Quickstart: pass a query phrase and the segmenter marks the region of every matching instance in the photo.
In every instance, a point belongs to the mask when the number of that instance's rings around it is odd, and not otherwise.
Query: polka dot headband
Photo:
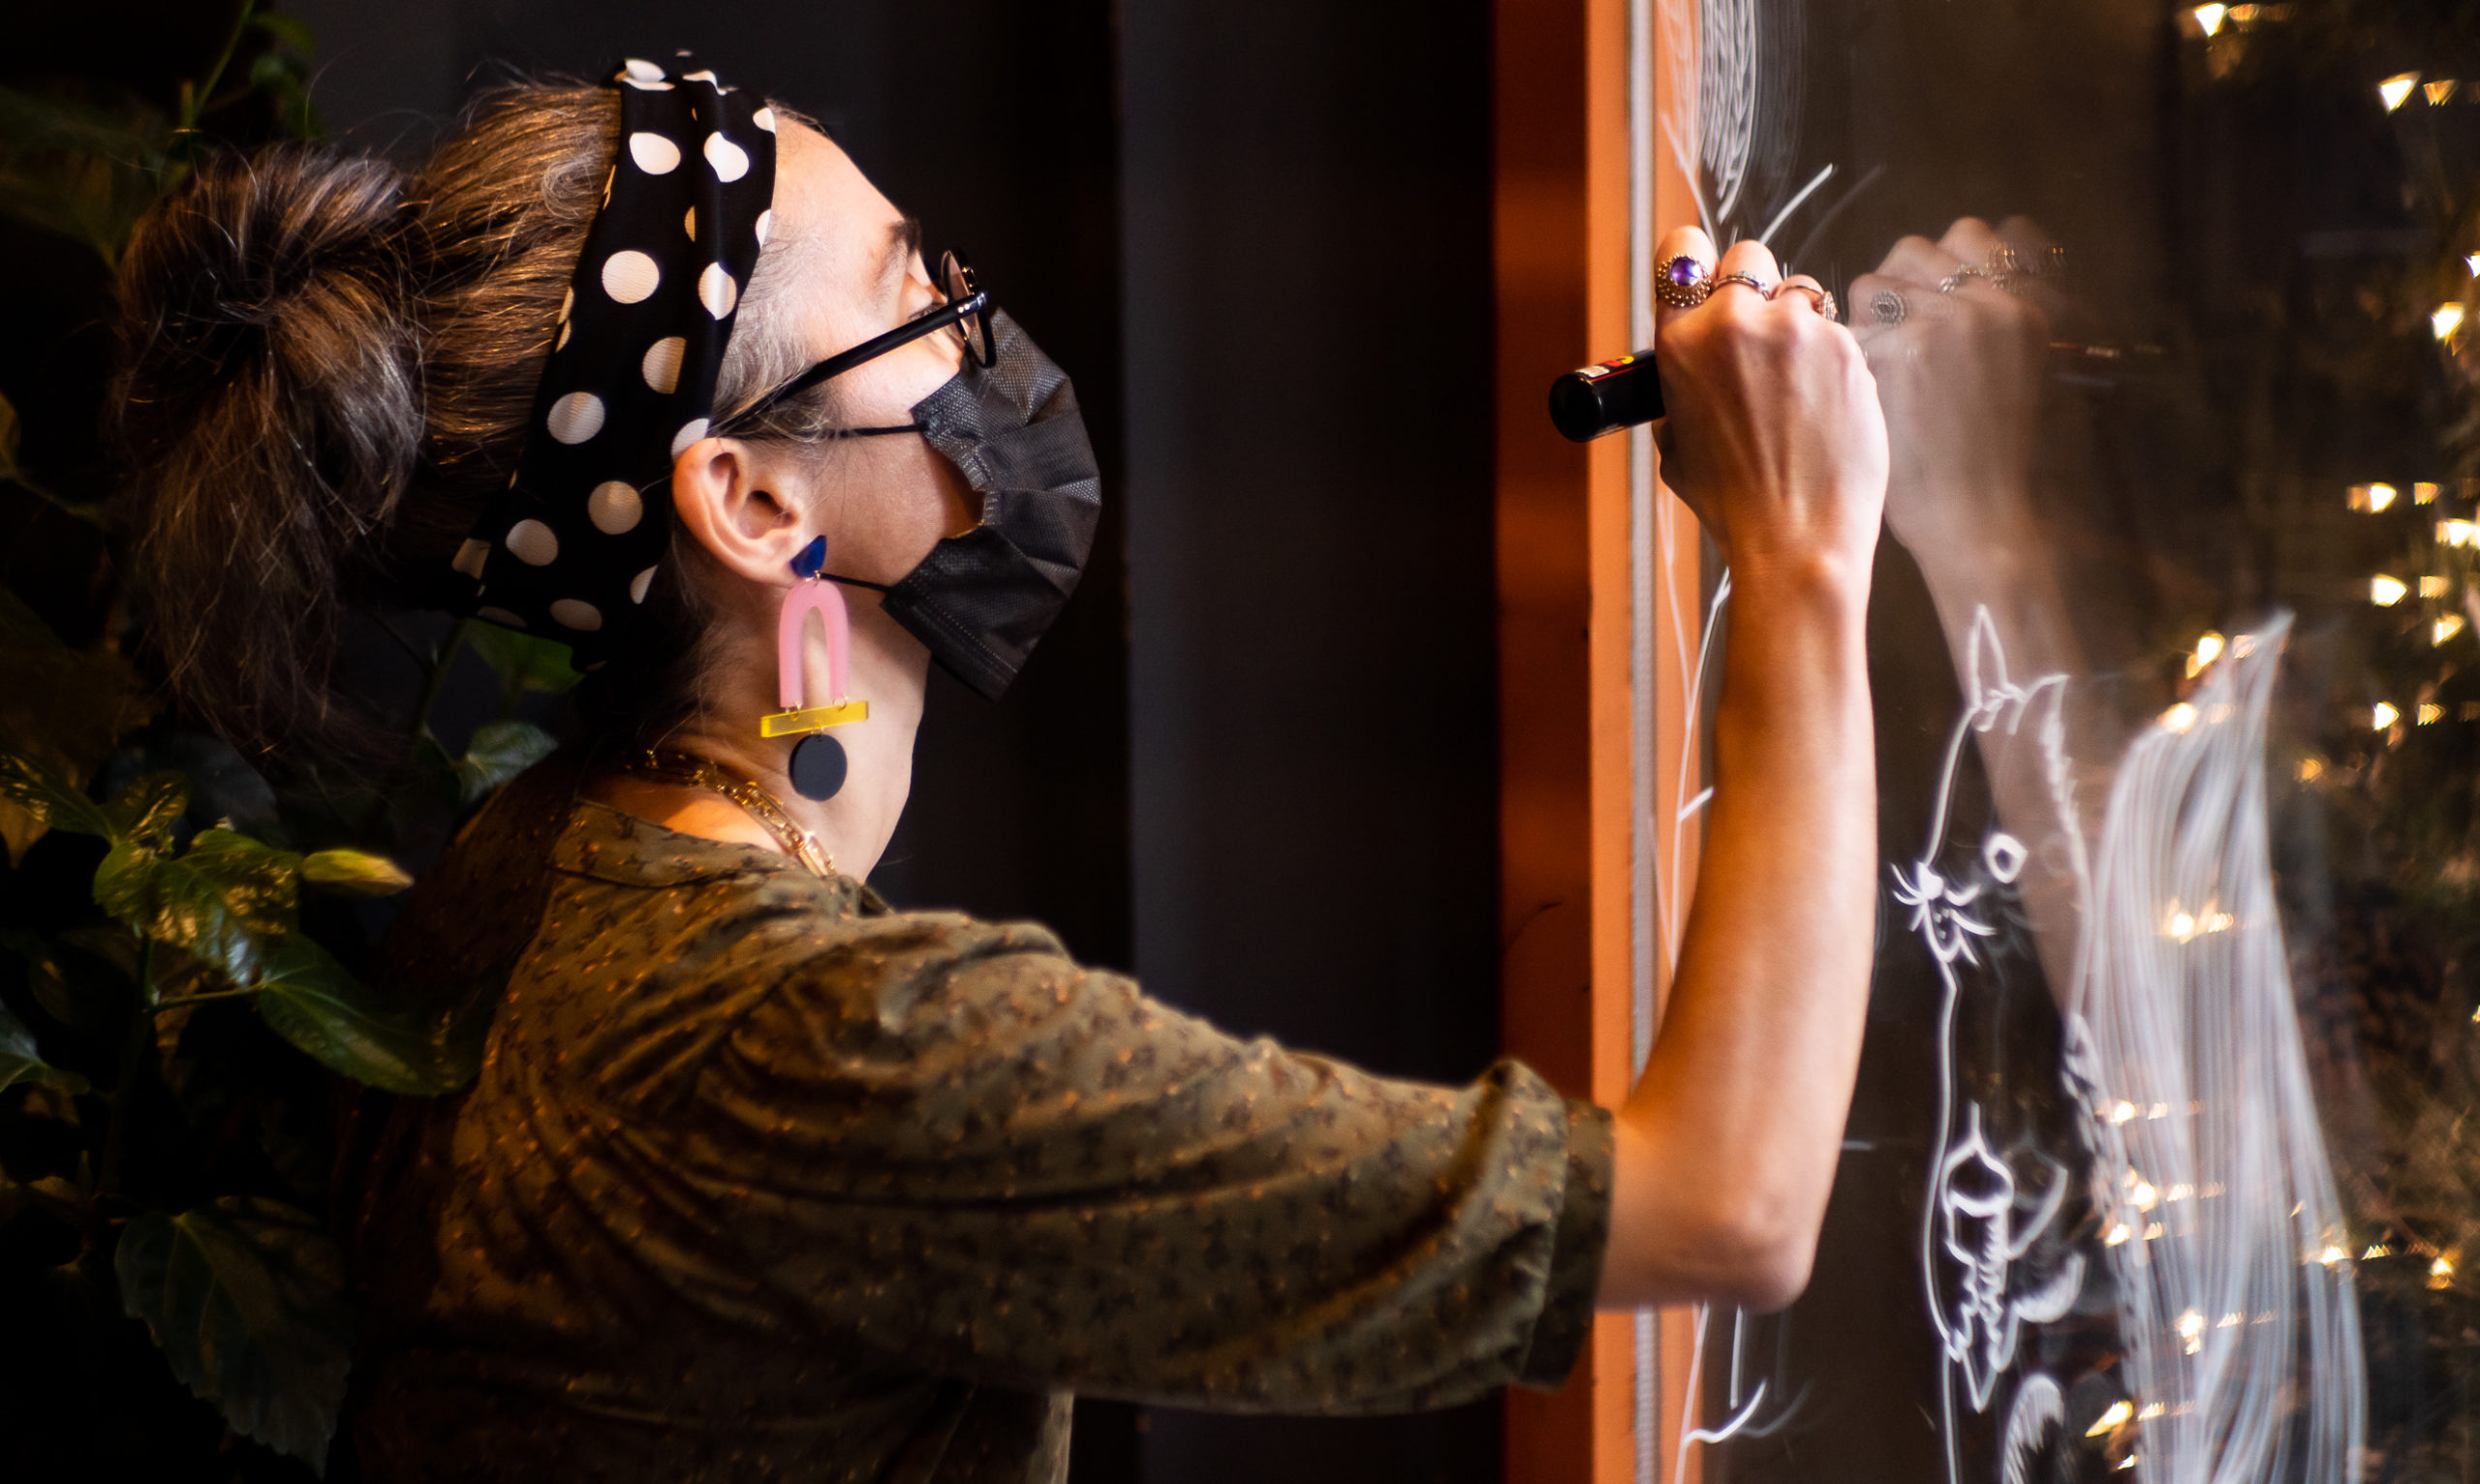
[[[453,559],[464,613],[568,643],[580,668],[599,665],[654,581],[670,535],[670,469],[678,453],[704,436],[736,308],[768,233],[775,161],[775,117],[683,51],[670,69],[629,59],[613,77],[622,103],[622,145],[566,295],[515,479],[486,510]]]

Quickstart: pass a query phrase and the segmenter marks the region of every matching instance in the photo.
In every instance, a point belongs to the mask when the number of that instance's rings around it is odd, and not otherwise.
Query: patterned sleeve
[[[780,1303],[810,1313],[822,1331],[904,1365],[998,1384],[1229,1409],[1376,1411],[1450,1405],[1509,1382],[1554,1388],[1571,1370],[1588,1331],[1608,1222],[1611,1131],[1605,1111],[1561,1098],[1530,1068],[1504,1062],[1462,1089],[1387,1080],[1263,1039],[1240,1040],[1145,997],[1126,977],[1078,968],[1042,930],[912,913],[888,918],[802,961],[716,1045],[675,1119],[684,1177],[731,1214],[738,1241]]]

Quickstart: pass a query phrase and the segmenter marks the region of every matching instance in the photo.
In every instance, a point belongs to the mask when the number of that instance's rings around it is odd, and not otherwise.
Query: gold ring
[[[1658,270],[1654,287],[1657,301],[1671,308],[1688,309],[1700,305],[1710,294],[1709,268],[1703,262],[1690,255],[1680,255],[1669,260]]]

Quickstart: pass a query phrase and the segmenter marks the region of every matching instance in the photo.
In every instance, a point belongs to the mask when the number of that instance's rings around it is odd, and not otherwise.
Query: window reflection
[[[2480,1250],[2480,31],[2463,8],[2340,4],[1957,6],[1942,0],[1712,0],[1662,8],[1653,38],[1676,105],[1658,135],[1718,239],[1760,233],[1844,298],[1878,377],[1896,454],[1873,637],[1889,887],[1871,1034],[1836,1203],[1812,1293],[1785,1316],[1708,1315],[1693,1416],[1667,1430],[1710,1479],[1814,1478],[1821,1459],[1883,1478],[2468,1479],[2474,1472],[2480,1314],[2467,1263]]]

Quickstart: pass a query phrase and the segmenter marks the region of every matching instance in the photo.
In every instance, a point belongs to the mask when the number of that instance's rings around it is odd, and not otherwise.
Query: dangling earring
[[[779,699],[785,709],[762,717],[760,732],[766,738],[800,735],[790,759],[789,772],[793,788],[804,797],[822,802],[835,796],[846,781],[849,760],[839,740],[825,734],[827,728],[868,719],[868,701],[846,698],[850,616],[839,586],[823,577],[826,542],[822,535],[813,540],[790,564],[799,580],[786,595],[779,619]],[[825,629],[829,703],[806,708],[803,646],[807,616],[816,611]]]

